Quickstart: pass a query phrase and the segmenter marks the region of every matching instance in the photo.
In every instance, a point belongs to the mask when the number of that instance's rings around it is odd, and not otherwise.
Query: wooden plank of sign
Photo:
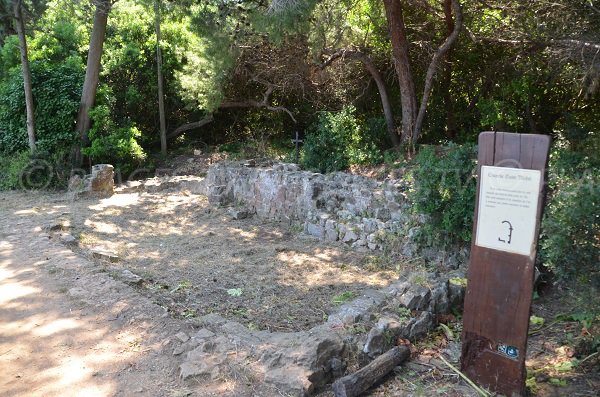
[[[486,227],[477,223],[479,207],[481,177],[478,181],[472,244],[463,319],[463,342],[461,368],[464,373],[479,384],[490,389],[508,396],[525,395],[525,360],[530,311],[533,290],[534,264],[537,244],[533,243],[530,255],[522,255],[478,246],[474,243],[478,227]],[[491,166],[540,170],[542,178],[536,212],[535,243],[539,234],[539,224],[542,212],[543,191],[550,141],[549,137],[540,135],[485,132],[479,136],[479,145],[478,168],[481,176],[481,166]]]

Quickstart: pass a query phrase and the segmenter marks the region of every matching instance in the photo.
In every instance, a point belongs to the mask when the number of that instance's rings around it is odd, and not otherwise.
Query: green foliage
[[[82,150],[84,154],[91,157],[94,162],[107,162],[115,165],[115,167],[120,169],[123,174],[127,174],[141,166],[146,159],[146,154],[136,140],[140,138],[141,134],[135,125],[118,126],[111,120],[109,107],[102,105],[96,107],[90,111],[90,117],[92,121],[92,127],[89,132],[90,146]]]
[[[23,171],[27,166],[31,159],[28,151],[21,151],[23,152],[18,152],[12,155],[2,156],[0,154],[0,190],[15,190],[21,188],[21,175]]]
[[[243,292],[243,289],[239,288],[233,288],[231,289],[227,289],[227,294],[233,297],[238,297],[242,296]]]
[[[355,107],[348,106],[338,112],[323,112],[319,114],[317,122],[312,127],[305,139],[303,148],[304,154],[302,161],[305,168],[324,173],[343,170],[352,165],[364,165],[380,163],[383,159],[382,154],[370,135],[366,134],[358,119],[354,115]]]
[[[600,174],[599,170],[600,160],[597,154],[591,156],[565,148],[559,147],[550,154],[549,193],[542,226],[540,258],[543,264],[550,269],[561,279],[574,279],[580,282],[600,284]]]
[[[0,155],[0,190],[36,189],[59,188],[65,187],[70,176],[70,165],[69,156],[66,152],[59,150],[52,154],[42,152],[38,152],[32,157],[28,150],[9,155]]]
[[[59,64],[42,61],[32,62],[31,69],[35,107],[36,135],[38,147],[41,151],[51,152],[64,148],[68,148],[75,143],[77,135],[74,130],[74,123],[79,105],[79,101],[83,79],[82,63],[76,58],[70,58]],[[15,68],[10,72],[6,81],[0,84],[0,95],[3,99],[0,105],[0,152],[14,153],[27,148],[26,116],[22,74],[20,68]]]
[[[585,329],[590,329],[594,323],[600,321],[600,315],[594,313],[588,312],[574,312],[576,313],[560,314],[556,316],[555,315],[555,319],[561,321],[575,321],[580,323]]]
[[[476,145],[465,144],[461,146],[455,145],[440,148],[441,154],[436,153],[436,148],[428,146],[421,149],[415,159],[415,165],[412,173],[413,187],[410,191],[410,197],[414,204],[413,209],[418,214],[424,214],[428,216],[427,222],[421,226],[419,237],[420,243],[425,246],[442,246],[446,244],[470,242],[471,238],[475,197],[476,181],[474,177],[475,169]]]
[[[332,302],[337,305],[340,305],[345,303],[353,299],[356,295],[354,292],[350,291],[346,291],[332,298]]]

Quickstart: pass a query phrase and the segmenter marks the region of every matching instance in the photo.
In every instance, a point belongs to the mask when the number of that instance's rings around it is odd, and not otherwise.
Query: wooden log
[[[405,346],[396,346],[374,360],[370,363],[353,374],[348,375],[337,380],[333,383],[332,387],[335,397],[355,397],[360,395],[379,381],[396,367],[410,357],[410,349]]]

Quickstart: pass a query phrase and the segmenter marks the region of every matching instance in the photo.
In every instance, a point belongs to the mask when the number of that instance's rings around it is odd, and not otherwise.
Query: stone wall
[[[211,204],[225,206],[239,206],[261,218],[301,223],[306,233],[325,240],[339,241],[360,250],[381,250],[393,241],[404,256],[413,257],[416,251],[412,238],[418,229],[426,220],[424,216],[417,217],[410,210],[410,204],[406,194],[409,186],[403,180],[386,180],[382,182],[370,178],[339,172],[326,175],[299,170],[296,164],[278,164],[261,167],[253,163],[231,162],[220,162],[210,167],[206,180],[207,195]],[[464,262],[467,254],[466,249],[457,249],[450,253],[432,248],[418,254],[430,260],[438,261],[447,267],[454,267]]]

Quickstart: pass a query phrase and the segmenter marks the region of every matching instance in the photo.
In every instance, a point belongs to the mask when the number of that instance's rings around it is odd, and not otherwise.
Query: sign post
[[[534,267],[544,196],[545,175],[551,138],[542,135],[495,132],[484,132],[479,135],[478,182],[472,244],[468,274],[468,284],[465,299],[463,321],[461,368],[464,373],[477,383],[494,391],[509,396],[525,396],[525,361],[530,312],[533,291]]]

